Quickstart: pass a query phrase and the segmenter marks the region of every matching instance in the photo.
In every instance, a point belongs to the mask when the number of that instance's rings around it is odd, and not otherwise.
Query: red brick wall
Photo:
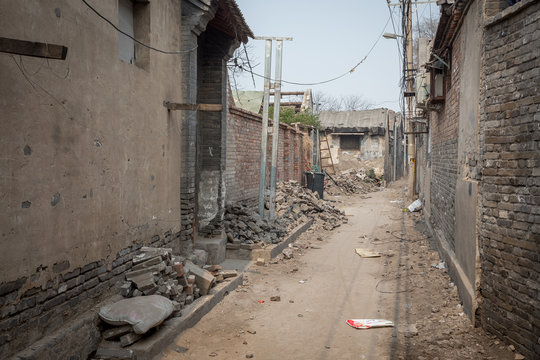
[[[260,162],[260,151],[262,120],[260,115],[231,106],[229,110],[227,121],[226,170],[225,176],[226,186],[226,201],[239,201],[243,200],[256,201],[258,197]],[[277,171],[278,181],[301,180],[303,166],[301,166],[302,158],[302,133],[287,125],[281,123],[278,144],[278,167]],[[269,181],[270,174],[272,143],[272,137],[268,136],[267,165],[267,185]]]

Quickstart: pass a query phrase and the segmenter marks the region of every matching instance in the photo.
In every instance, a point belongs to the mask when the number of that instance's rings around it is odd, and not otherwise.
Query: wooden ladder
[[[323,170],[332,175],[336,174],[329,143],[326,132],[324,132],[324,138],[319,141],[320,160],[321,172]],[[322,146],[325,145],[325,147]]]

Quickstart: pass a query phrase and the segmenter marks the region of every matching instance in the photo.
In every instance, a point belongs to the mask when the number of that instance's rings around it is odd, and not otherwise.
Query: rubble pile
[[[95,355],[100,359],[112,359],[121,354],[130,358],[132,351],[124,348],[140,340],[148,330],[159,325],[168,318],[181,316],[181,310],[202,295],[207,295],[212,287],[228,278],[237,276],[237,272],[222,270],[221,265],[207,265],[201,267],[182,257],[173,254],[171,248],[160,248],[142,247],[131,261],[131,266],[125,274],[125,281],[120,288],[120,292],[124,299],[112,304],[102,307],[99,314],[101,319],[107,324],[102,333],[103,341]],[[158,314],[154,318],[141,320],[152,313],[152,306],[158,307]],[[141,331],[141,322],[151,323]],[[143,309],[140,315],[137,311],[137,307]]]
[[[351,169],[343,171],[339,174],[331,175],[332,179],[329,179],[325,187],[325,192],[331,195],[352,194],[364,194],[375,191],[382,182],[382,175],[376,175],[374,171],[370,169],[368,170],[362,168],[360,169]]]
[[[243,203],[227,204],[224,224],[228,239],[228,250],[235,247],[248,246],[253,249],[258,244],[275,244],[280,242],[284,236],[297,226],[308,221],[312,217],[314,221],[313,229],[322,228],[326,230],[332,230],[347,221],[345,214],[325,200],[319,198],[317,193],[301,187],[297,181],[292,181],[278,183],[276,191],[276,220],[272,223],[265,219],[261,219],[256,210]]]
[[[233,204],[227,204],[224,220],[224,224],[229,243],[235,244],[252,244],[262,242],[266,244],[274,244],[280,242],[280,238],[284,236],[287,232],[286,225],[279,219],[272,224],[265,219],[261,218],[254,208],[250,208],[246,203],[237,203]]]
[[[314,223],[311,228],[315,230],[319,228],[327,230],[331,230],[348,221],[344,213],[335,207],[328,201],[320,199],[319,194],[302,187],[295,181],[281,182],[277,187],[276,202],[276,209],[277,217],[286,222],[289,230],[306,221],[310,218],[314,218]]]

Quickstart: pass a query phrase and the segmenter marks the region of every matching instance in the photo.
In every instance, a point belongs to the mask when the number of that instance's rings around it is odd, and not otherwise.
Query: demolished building
[[[328,141],[333,164],[339,170],[344,170],[362,167],[362,162],[368,162],[385,174],[385,179],[389,181],[399,178],[403,175],[404,148],[403,143],[403,121],[400,115],[389,109],[383,108],[379,109],[335,112],[327,111],[321,112],[319,119],[323,130],[328,134]]]

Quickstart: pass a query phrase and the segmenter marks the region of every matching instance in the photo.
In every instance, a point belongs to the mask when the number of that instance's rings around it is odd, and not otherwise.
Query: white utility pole
[[[283,41],[292,41],[292,37],[261,37],[257,36],[256,40],[266,40],[265,63],[265,81],[263,103],[263,117],[260,162],[259,204],[259,215],[264,219],[266,180],[266,157],[267,147],[269,98],[270,94],[271,60],[272,42],[276,39],[276,61],[274,91],[274,114],[273,121],[271,171],[270,188],[270,212],[269,216],[270,220],[274,220],[275,216],[275,202],[277,175],[277,159],[278,149],[279,127],[280,103],[281,95],[282,53]]]

